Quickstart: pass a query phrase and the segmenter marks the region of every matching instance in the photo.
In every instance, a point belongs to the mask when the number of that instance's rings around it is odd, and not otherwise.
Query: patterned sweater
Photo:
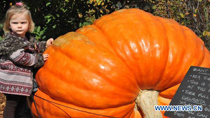
[[[0,93],[14,94],[19,95],[30,96],[33,86],[33,76],[32,69],[40,67],[44,65],[44,62],[42,52],[44,52],[46,43],[45,41],[41,42],[37,42],[36,38],[30,37],[27,39],[22,38],[17,36],[12,33],[8,33],[5,37],[0,43]]]

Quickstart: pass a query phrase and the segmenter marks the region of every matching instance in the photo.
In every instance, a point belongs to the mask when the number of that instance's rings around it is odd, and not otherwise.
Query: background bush
[[[210,50],[210,0],[149,0],[22,0],[29,8],[32,14],[33,19],[36,25],[35,31],[33,32],[38,40],[46,40],[51,37],[55,38],[68,32],[73,31],[83,26],[91,24],[95,20],[106,14],[109,14],[116,10],[127,8],[139,8],[143,10],[151,13],[157,16],[174,19],[181,24],[186,26],[193,30],[205,43]],[[15,4],[19,0],[1,0],[0,5],[0,21],[3,21],[4,16],[6,12],[10,5]],[[2,24],[0,24],[0,41],[3,36]]]

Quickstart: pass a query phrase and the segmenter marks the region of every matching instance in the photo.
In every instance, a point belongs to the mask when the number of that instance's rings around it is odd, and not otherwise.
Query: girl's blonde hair
[[[34,28],[34,23],[32,19],[31,13],[28,9],[27,6],[22,3],[20,4],[22,5],[17,4],[12,6],[8,9],[6,13],[5,18],[3,25],[3,29],[5,33],[11,32],[10,31],[10,21],[12,16],[16,14],[21,14],[26,12],[27,18],[29,22],[29,26],[28,30],[29,32],[33,32]]]

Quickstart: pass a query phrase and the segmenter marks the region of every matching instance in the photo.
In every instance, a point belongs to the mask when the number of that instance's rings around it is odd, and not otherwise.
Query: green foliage
[[[149,1],[152,5],[154,10],[153,14],[156,15],[163,17],[170,18],[171,18],[177,21],[181,24],[186,26],[193,30],[205,43],[208,48],[210,49],[210,6],[210,0],[167,0],[149,0]]]
[[[45,1],[37,0],[35,5],[33,1],[25,1],[25,5],[26,3],[30,8],[34,21],[36,24],[36,28],[34,32],[35,35],[37,35],[37,38],[41,40],[46,40],[46,39],[51,37],[55,38],[68,32],[77,30],[77,29],[86,25],[92,24],[93,21],[103,15],[110,13],[110,11],[114,11],[114,9],[112,10],[108,10],[112,4],[108,5],[111,2],[108,0],[99,0],[95,2],[94,1],[86,0],[47,0]]]
[[[4,16],[6,12],[5,8],[9,7],[5,4],[9,4],[8,5],[10,4],[5,0],[1,0],[3,1],[0,1],[0,42],[3,38],[3,33],[4,35],[3,28],[3,24],[2,24]]]
[[[46,30],[46,28],[41,30],[41,26],[36,26],[33,32],[33,35],[34,33],[36,37],[35,38],[39,40],[44,39],[46,38],[45,34],[44,34]]]

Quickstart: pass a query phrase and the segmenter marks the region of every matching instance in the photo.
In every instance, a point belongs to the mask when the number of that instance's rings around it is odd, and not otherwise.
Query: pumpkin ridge
[[[194,42],[196,42],[198,41],[194,40],[196,41],[192,41],[191,40],[191,39],[187,37],[186,30],[185,32],[183,26],[179,25],[176,21],[172,20],[165,19],[158,17],[158,18],[164,22],[165,21],[168,21],[166,22],[165,22],[164,27],[169,29],[166,34],[168,35],[171,31],[170,32],[170,28],[172,29],[176,29],[177,33],[178,31],[180,35],[178,35],[183,37],[182,40],[184,40],[185,44],[182,45],[185,46],[182,50],[185,50],[180,52],[182,53],[181,56],[185,55],[183,56],[187,57],[185,56],[189,53],[192,59],[197,55],[196,53],[192,54],[190,53],[191,51],[185,48],[188,44],[189,43],[188,41],[191,41],[191,42],[190,44],[194,44],[190,46],[194,46],[196,49],[198,45],[201,45]],[[182,78],[184,77],[184,73],[186,73],[187,69],[182,67],[182,69],[181,67],[177,68],[178,69],[180,68],[183,70],[181,71],[182,70],[173,71],[176,72],[174,76],[170,78],[172,79],[178,78]],[[193,64],[194,63],[198,61],[190,61],[187,65],[186,64],[183,58],[180,58],[181,62],[179,60],[178,64],[181,64],[186,65],[184,67],[189,67],[189,64]],[[171,81],[170,79],[166,80],[164,83],[166,83],[167,80],[169,82],[167,85],[168,87],[171,86],[172,86],[181,82],[182,81],[177,81],[175,84],[174,81],[175,80]],[[169,62],[167,62],[166,69],[167,71],[169,67],[170,68],[169,64],[170,65],[174,65],[174,60],[173,63],[169,60]],[[168,49],[170,49],[169,56],[170,54],[174,52],[170,50],[172,49],[173,49],[170,43],[169,44],[170,48]],[[168,40],[172,39],[174,37],[167,36]],[[163,81],[159,81],[160,86],[161,85],[163,84]],[[163,77],[167,78],[166,77],[165,75],[166,73],[165,71]],[[203,55],[202,54],[203,52],[199,53],[198,54]],[[197,38],[196,37],[195,35],[193,39]],[[168,85],[171,84],[172,81],[172,83],[172,85]],[[177,55],[180,56],[180,55],[181,54]],[[194,49],[193,47],[192,49]],[[203,58],[202,56],[201,58]],[[201,63],[200,61],[199,63]],[[181,72],[183,73],[180,73]]]
[[[124,97],[124,99],[128,97],[129,95],[131,99],[132,96],[133,100],[134,100],[137,93],[137,91],[135,95],[134,96],[133,91],[135,89],[126,89],[119,84],[120,85],[118,86],[115,85],[119,85],[115,83],[117,82],[111,82],[106,80],[111,80],[109,79],[105,79],[105,78],[104,76],[102,77],[101,76],[96,73],[98,72],[95,72],[93,73],[101,78],[104,78],[102,79],[107,81],[106,82],[111,86],[113,86],[118,87],[119,91],[126,91],[127,94],[123,94],[123,92],[118,93],[117,91],[116,91],[119,95],[120,96]],[[74,54],[74,57],[72,54],[71,56],[67,53],[66,52],[62,47],[61,49],[57,49],[57,51],[53,53],[61,53],[58,55],[66,55],[62,57],[64,58],[64,57],[68,58],[63,60],[65,60],[70,59],[77,63],[85,68],[89,67],[87,66],[86,66],[77,60],[77,57],[76,59]],[[58,71],[61,72],[61,74],[58,74],[62,77],[60,78],[64,78],[66,77],[62,75],[62,72],[63,71]],[[50,54],[51,59],[55,59],[52,57],[56,54],[52,54],[51,56]],[[89,69],[86,69],[91,72],[93,72]],[[126,103],[129,101],[125,101],[122,103],[124,104],[124,102],[126,102]],[[66,47],[69,47],[69,45],[66,45]],[[95,44],[94,46],[96,46]],[[50,61],[49,59],[48,61]],[[45,69],[44,67],[43,69]],[[130,100],[129,102],[131,102]],[[120,105],[119,103],[118,105]],[[130,80],[129,81],[130,83]]]
[[[138,75],[139,72],[140,71],[141,73],[141,70],[137,69],[139,70],[137,73],[136,71],[134,75],[136,76],[136,81],[138,81],[139,84],[141,82],[139,82],[142,78],[142,75]],[[123,56],[125,55],[122,55],[118,55],[120,54],[118,50],[118,53],[115,48],[114,50],[117,54],[117,56],[121,58],[123,61],[128,60],[130,60],[122,57]],[[124,26],[125,22],[126,21],[122,22],[121,21],[116,24],[115,25],[117,26],[123,24]],[[101,23],[100,22],[98,23],[97,24],[97,20],[96,23],[93,23],[99,27],[104,27],[103,26],[103,24],[100,26],[97,25]],[[131,70],[132,67],[129,63],[125,63]],[[107,35],[108,38],[106,39],[116,39],[114,38],[109,35]],[[140,17],[134,18],[137,19],[141,19],[140,15],[139,14],[141,13],[135,15]],[[107,19],[107,20],[101,22],[109,22],[110,20],[111,19]],[[145,30],[147,31],[146,29],[148,29],[147,26],[148,25],[144,25],[144,28],[146,28]],[[121,50],[120,52],[125,53],[125,50]],[[132,49],[128,51],[132,52],[130,53],[133,53],[133,49]],[[111,18],[115,19],[115,17],[117,17],[117,16],[115,13],[116,16],[114,17]],[[138,24],[138,26],[141,22],[143,22],[142,20],[139,24],[139,22],[137,22]],[[135,28],[135,30],[140,30],[137,28]],[[126,55],[124,56],[131,57],[133,56],[128,56]],[[144,82],[148,81],[149,80],[145,80]],[[139,85],[141,89],[141,87],[143,86]],[[153,15],[149,15],[150,17]],[[132,25],[131,25],[131,26],[135,27]],[[105,25],[104,28],[106,28]],[[127,45],[130,46],[130,45],[131,44]],[[135,60],[134,57],[133,60]],[[160,72],[163,73],[163,72],[164,71]],[[126,41],[128,40],[123,40]],[[144,13],[143,11],[142,13]],[[144,16],[143,14],[142,16]],[[123,17],[125,17],[124,15]],[[148,23],[144,23],[146,24]],[[113,25],[112,27],[114,27]],[[101,29],[103,28],[99,28]],[[125,27],[124,29],[126,29]],[[139,35],[141,35],[140,33]],[[135,39],[134,41],[136,41]],[[160,75],[162,75],[161,73]],[[146,16],[145,17],[146,19]],[[152,43],[152,40],[151,41]],[[112,46],[113,48],[113,45]]]
[[[77,117],[79,115],[81,117],[91,117],[102,116],[119,117],[129,117],[133,112],[134,103],[129,104],[127,105],[121,106],[116,109],[116,108],[96,109],[88,109],[81,107],[76,106],[72,105],[68,105],[74,109],[73,110],[66,107],[65,107],[58,105],[59,104],[64,105],[64,106],[68,106],[67,103],[56,101],[50,98],[47,94],[43,94],[42,91],[39,90],[35,95],[35,97],[38,103],[37,102],[37,106],[41,106],[39,107],[39,110],[41,114],[45,112],[44,109],[45,111],[44,107],[41,107],[42,106],[48,106],[50,112],[47,112],[51,114],[50,116],[57,117],[57,116],[68,117],[70,117],[66,115],[68,114],[72,117]],[[52,101],[50,102],[46,101],[37,97],[42,96],[42,98],[46,99],[50,101]],[[59,103],[56,105],[51,104],[51,102]],[[33,104],[31,108],[35,110],[35,106]],[[63,114],[65,113],[62,111],[66,111],[67,114]],[[129,109],[129,111],[126,111],[126,109]],[[40,101],[44,102],[41,104],[40,104],[41,102]],[[125,111],[128,113],[123,113]],[[37,113],[35,112],[34,112],[35,114]],[[45,116],[47,114],[46,112]],[[60,107],[59,109],[57,108]],[[112,110],[114,109],[114,111]],[[56,107],[57,106],[59,107]],[[54,110],[55,109],[57,110]]]
[[[61,79],[55,79],[58,81],[60,81],[55,83],[55,84],[51,84],[51,87],[56,88],[58,88],[50,91],[44,88],[40,87],[40,91],[41,90],[46,92],[42,92],[46,94],[50,97],[50,98],[55,100],[58,101],[63,102],[74,105],[75,106],[82,107],[90,109],[99,109],[114,108],[120,106],[124,106],[120,104],[119,104],[112,106],[101,108],[100,106],[95,108],[94,108],[90,106],[88,106],[84,107],[85,104],[81,104],[75,102],[77,101],[79,100],[77,99],[71,100],[69,101],[70,98],[75,98],[74,95],[70,94],[67,95],[72,95],[73,96],[68,96],[67,98],[67,96],[60,99],[59,94],[63,94],[59,92],[59,91],[61,90],[56,90],[61,87],[57,87],[61,85],[57,85],[56,83],[61,83],[63,82],[62,86],[66,86],[63,84],[67,83]],[[78,89],[79,91],[83,91],[81,90],[83,89],[81,85],[80,87],[73,84],[72,86],[71,84],[71,88],[74,89]],[[95,91],[91,91],[90,89],[87,90],[86,88],[85,93],[89,92],[87,93],[95,93],[96,95]],[[61,77],[60,76],[56,74],[56,76],[54,73],[54,77],[57,78]],[[70,90],[65,90],[65,91],[69,91]],[[55,94],[55,92],[58,92],[58,93]],[[49,80],[47,81],[51,83]],[[45,70],[46,72],[48,71],[46,70]],[[63,91],[61,91],[61,92],[65,92]],[[39,81],[38,83],[40,84]],[[43,86],[42,83],[41,85]],[[79,92],[82,93],[84,92]],[[121,96],[124,97],[126,96]],[[75,103],[77,104],[72,104]],[[41,74],[40,76],[42,76]],[[53,81],[52,79],[51,81]],[[66,95],[68,94],[64,94]],[[100,96],[102,96],[101,94]],[[74,102],[72,101],[76,101]],[[132,103],[131,101],[130,103]]]
[[[98,25],[96,25],[92,24],[94,25],[89,25],[85,27],[79,28],[76,32],[86,36],[90,40],[96,44],[101,46],[102,47],[103,47],[108,50],[112,52],[113,53],[115,53],[111,47],[111,45],[108,39],[108,38],[102,30],[103,29],[99,29],[101,28],[96,26]],[[100,33],[102,36],[100,36],[104,38],[103,41],[107,41],[106,44],[108,44],[108,46],[103,44],[105,43],[104,42],[102,43],[101,41],[97,42],[95,42],[99,40],[94,40],[92,39],[96,37],[91,37],[92,35],[90,34],[94,34],[96,35]],[[91,31],[92,31],[91,33],[87,33]]]
[[[103,74],[103,72],[97,73],[99,72],[92,70],[94,69],[90,69],[88,65],[84,65],[81,60],[80,62],[79,60],[75,58],[75,56],[70,57],[70,55],[66,53],[65,54],[65,50],[61,50],[60,53],[62,53],[68,57],[75,61],[84,67],[86,67],[88,71],[93,73],[99,77],[102,78],[106,77],[104,78],[107,78],[104,80],[108,81],[106,82],[111,84],[109,85],[116,85],[114,86],[118,85],[109,77],[105,76],[101,77],[100,74]],[[130,82],[134,85],[132,86],[137,86],[133,83],[135,82],[129,81]],[[121,88],[119,89],[126,90],[120,86],[117,87]],[[98,48],[98,50],[102,48],[100,47],[99,47],[96,45],[94,45],[98,47],[97,50]],[[117,57],[114,53],[113,56],[115,57],[116,56]],[[128,89],[126,89],[129,91],[132,91]],[[107,51],[109,51],[108,49]]]
[[[116,52],[112,47],[111,42],[110,44],[110,40],[107,40],[111,38],[111,37],[106,36],[106,33],[102,31],[104,30],[96,24],[93,24],[93,26],[95,26],[103,35],[107,41],[110,46],[111,50],[111,52],[115,53],[112,55],[116,55],[114,56],[118,57],[118,60],[119,58],[122,62],[126,61],[117,53]],[[136,74],[133,73],[130,67],[126,62],[125,64],[130,71],[131,72],[132,72],[135,77],[137,77]],[[106,48],[109,50],[110,50],[108,47]],[[134,84],[133,81],[132,83]],[[104,45],[103,47],[105,47]],[[136,82],[137,82],[137,81],[136,80]]]
[[[169,62],[170,48],[169,37],[167,35],[167,27],[165,26],[165,22],[162,21],[166,19],[161,18],[163,17],[155,16],[154,20],[155,18],[162,26],[164,30],[167,44],[168,46],[167,51],[168,49],[167,55],[168,53],[165,66],[160,77],[161,80],[164,76],[164,74],[166,70],[167,66]],[[163,81],[158,81],[157,85],[155,85],[157,86],[152,89],[155,90],[161,91],[165,89],[166,89],[168,88],[160,89],[157,88]],[[171,81],[172,80],[168,79],[165,80],[166,84],[167,83]],[[171,19],[167,19],[168,21]],[[167,82],[166,82],[167,80],[169,81]]]

